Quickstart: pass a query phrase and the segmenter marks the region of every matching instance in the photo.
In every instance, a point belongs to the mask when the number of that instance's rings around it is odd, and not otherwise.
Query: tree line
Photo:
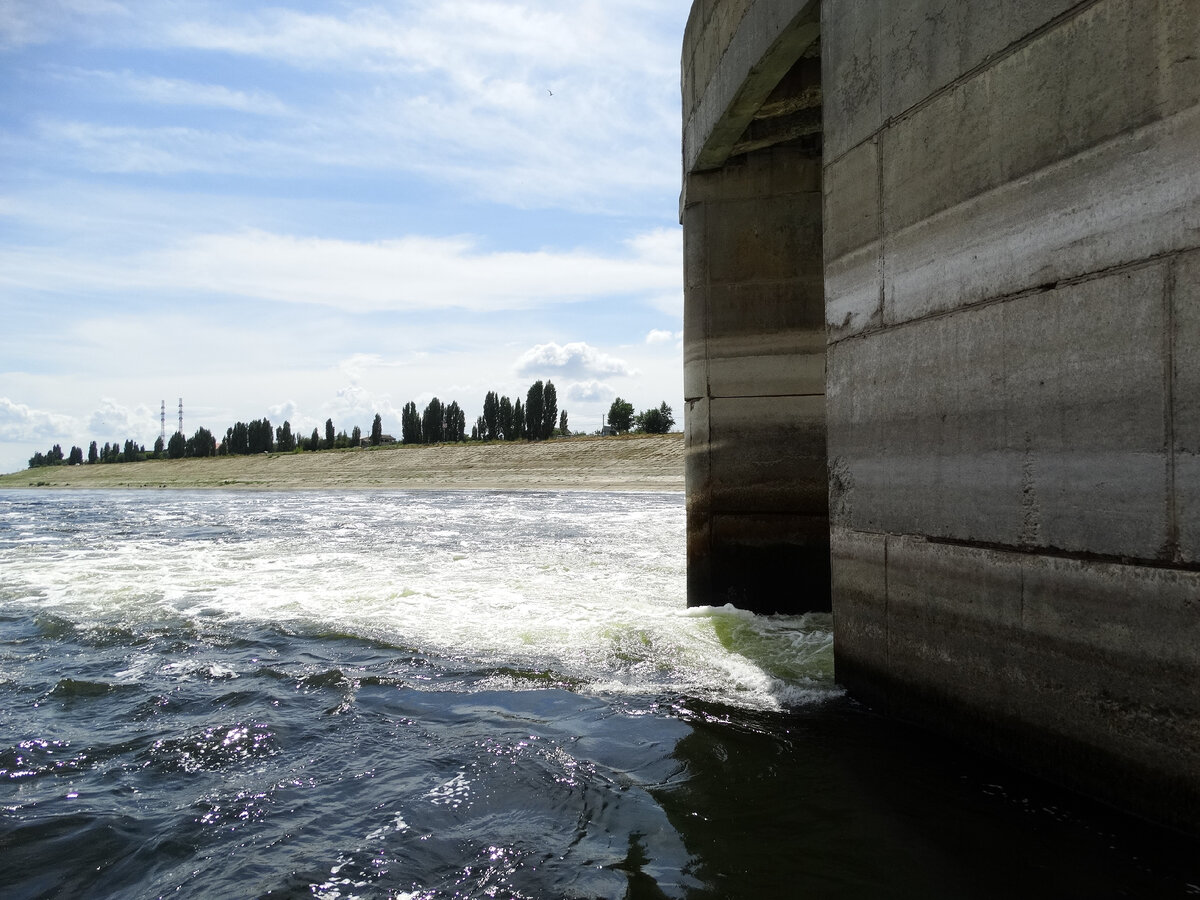
[[[558,409],[556,389],[551,381],[537,381],[527,390],[524,401],[488,391],[485,397],[482,412],[467,435],[465,413],[456,400],[445,405],[435,396],[420,413],[412,400],[402,408],[400,443],[412,445],[480,441],[541,441],[556,436],[569,437],[568,412]],[[129,439],[124,444],[91,442],[85,459],[88,464],[133,462],[148,459],[167,459],[357,448],[396,442],[394,437],[383,433],[381,414],[375,414],[369,437],[364,439],[360,427],[336,432],[332,419],[326,419],[323,435],[318,427],[307,437],[295,435],[288,420],[274,429],[267,418],[246,422],[239,421],[228,428],[222,441],[202,426],[189,439],[177,431],[166,441],[159,436],[151,452]],[[675,422],[671,408],[665,403],[635,415],[633,405],[619,397],[614,400],[608,412],[608,429],[619,434],[632,431],[653,434],[668,434]],[[47,453],[37,452],[29,459],[29,468],[85,463],[84,450],[73,446],[66,456],[57,443]]]

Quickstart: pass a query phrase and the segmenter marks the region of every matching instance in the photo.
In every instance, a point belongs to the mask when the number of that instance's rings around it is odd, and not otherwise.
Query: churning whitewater
[[[184,627],[199,635],[266,626],[309,633],[326,632],[561,680],[584,692],[682,693],[749,708],[772,709],[825,698],[833,692],[830,618],[759,618],[730,609],[685,609],[683,500],[680,494],[488,493],[279,494],[114,492],[37,496],[4,506],[0,534],[6,606],[33,608],[84,628]],[[136,679],[153,660],[141,660],[121,677]]]
[[[1154,896],[1186,893],[1197,883],[1167,849],[1146,849],[1040,786],[960,754],[944,754],[846,700],[833,683],[829,616],[755,618],[730,609],[686,610],[682,494],[446,492],[442,493],[44,492],[0,493],[0,893],[6,898],[302,897],[311,898],[681,898],[1034,896],[1049,883],[1068,896]]]

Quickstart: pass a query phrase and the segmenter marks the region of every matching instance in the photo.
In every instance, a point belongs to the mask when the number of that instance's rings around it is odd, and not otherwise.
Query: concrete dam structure
[[[685,282],[685,363],[689,605],[733,604],[762,612],[833,609],[836,677],[851,693],[886,713],[931,727],[1096,797],[1188,831],[1200,832],[1200,21],[1195,0],[824,0],[695,0],[682,55]]]

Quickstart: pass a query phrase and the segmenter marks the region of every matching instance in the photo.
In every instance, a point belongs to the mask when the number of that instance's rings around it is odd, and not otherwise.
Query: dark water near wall
[[[0,897],[287,897],[362,898],[1167,897],[1200,895],[1197,845],[1107,813],[1080,799],[888,724],[843,697],[832,682],[828,618],[755,620],[728,610],[683,610],[683,500],[676,495],[480,494],[419,495],[16,493],[0,494]]]

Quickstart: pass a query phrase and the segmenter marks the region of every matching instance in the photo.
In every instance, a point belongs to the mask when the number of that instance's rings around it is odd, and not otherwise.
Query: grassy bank
[[[0,476],[0,488],[56,488],[91,489],[125,488],[298,490],[317,489],[683,490],[683,440],[680,434],[658,436],[584,437],[530,444],[460,444],[429,446],[394,445],[365,449],[106,464],[46,467]]]

